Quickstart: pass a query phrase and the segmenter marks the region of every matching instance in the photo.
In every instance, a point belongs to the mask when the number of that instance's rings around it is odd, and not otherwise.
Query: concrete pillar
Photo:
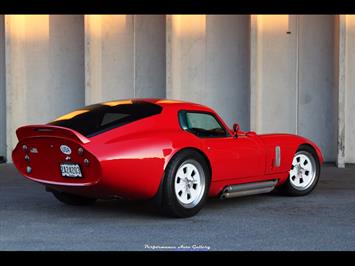
[[[205,104],[215,109],[230,126],[235,122],[239,122],[242,129],[249,129],[249,22],[249,16],[241,15],[226,16],[200,15],[168,15],[167,20],[167,98],[180,99]]]
[[[86,90],[86,103],[89,104],[108,100],[129,98],[136,97],[165,97],[165,31],[164,16],[105,15],[87,15],[85,18],[85,68]]]
[[[205,91],[206,85],[206,44],[205,40],[206,28],[206,15],[167,15],[167,62],[167,98],[195,101],[198,102],[208,97],[208,92]]]
[[[251,129],[261,133],[283,132],[296,133],[297,129],[297,35],[296,24],[294,19],[290,16],[286,15],[253,15],[251,19],[251,111]]]
[[[333,16],[258,15],[252,16],[251,23],[251,121],[252,128],[261,133],[285,132],[301,135],[309,138],[319,145],[324,155],[326,161],[335,161],[336,155],[337,95],[334,76],[335,52],[334,42],[335,32],[335,21]]]
[[[345,122],[346,126],[345,131],[345,146],[346,148],[345,153],[346,163],[355,163],[355,125],[354,121],[355,107],[355,78],[354,74],[355,68],[355,15],[346,15],[346,34],[345,41],[346,39],[345,50],[345,76],[346,80],[345,85]]]
[[[314,141],[319,146],[323,153],[326,161],[336,162],[337,154],[337,99],[338,93],[335,81],[335,65],[336,61],[335,54],[335,17],[332,15],[300,15],[298,18],[299,39],[298,44],[298,110],[297,133]]]
[[[339,32],[339,65],[338,74],[339,89],[338,104],[339,108],[338,119],[338,154],[337,163],[339,167],[344,167],[346,163],[355,163],[355,125],[354,121],[355,105],[355,79],[354,75],[355,63],[355,15],[340,15],[339,18],[338,28]]]
[[[83,16],[39,15],[5,15],[5,31],[6,77],[7,156],[9,162],[11,158],[11,152],[17,142],[15,131],[19,126],[37,123],[45,123],[84,104],[84,45]]]
[[[345,168],[345,117],[345,110],[346,112],[345,103],[346,102],[345,93],[346,86],[345,79],[345,55],[346,33],[346,15],[339,15],[336,22],[337,29],[336,31],[337,35],[336,44],[337,57],[336,66],[336,78],[337,76],[336,84],[338,88],[338,113],[337,148],[337,166],[341,168]]]
[[[127,98],[134,97],[133,82],[134,73],[133,58],[133,17],[126,15],[89,15],[85,17],[85,76],[86,84],[85,103],[89,104],[107,100],[112,100],[118,98]]]
[[[0,17],[0,73],[0,157],[6,157],[6,104],[5,83],[5,46],[4,21],[4,17],[2,14]]]
[[[240,125],[241,129],[246,130],[250,130],[250,108],[249,104],[250,100],[250,84],[249,80],[250,62],[250,16],[246,15],[229,15],[225,16],[217,15],[208,15],[206,21],[206,57],[207,61],[206,68],[206,89],[208,93],[206,98],[206,103],[218,110],[230,127],[237,121]]]
[[[260,46],[259,41],[260,43],[260,36],[258,24],[258,15],[251,15],[250,18],[250,104],[250,129],[255,131],[258,130],[260,122],[259,123],[260,117],[258,107],[261,101],[259,89],[258,70],[259,63],[258,62],[258,53],[259,55],[258,49]]]
[[[140,97],[165,98],[166,94],[166,56],[165,52],[166,40],[165,15],[136,15],[134,18],[134,38],[135,80],[134,87],[135,97]]]

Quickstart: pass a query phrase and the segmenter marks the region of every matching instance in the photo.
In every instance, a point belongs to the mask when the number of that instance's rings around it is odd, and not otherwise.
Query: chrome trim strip
[[[276,146],[275,149],[275,167],[280,167],[281,163],[281,151],[280,146]]]

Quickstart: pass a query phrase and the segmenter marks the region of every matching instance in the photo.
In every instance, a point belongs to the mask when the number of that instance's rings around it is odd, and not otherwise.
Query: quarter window
[[[180,117],[180,123],[182,128],[194,134],[199,137],[225,137],[228,135],[227,132],[220,123],[213,115],[208,113],[196,112],[183,111],[179,113]]]

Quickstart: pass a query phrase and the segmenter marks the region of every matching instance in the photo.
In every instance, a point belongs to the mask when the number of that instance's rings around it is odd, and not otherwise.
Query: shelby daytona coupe
[[[259,134],[241,131],[238,124],[234,124],[233,129],[229,128],[215,111],[203,105],[179,101],[156,99],[133,99],[99,103],[82,108],[62,116],[47,124],[22,126],[16,132],[19,141],[12,154],[13,162],[20,173],[32,180],[43,184],[58,200],[67,204],[82,205],[94,203],[98,199],[120,198],[129,199],[152,199],[166,215],[178,217],[188,217],[196,214],[203,206],[207,197],[228,198],[270,192],[275,189],[281,193],[294,196],[306,195],[314,189],[318,181],[323,158],[320,150],[317,145],[304,137],[288,134]]]

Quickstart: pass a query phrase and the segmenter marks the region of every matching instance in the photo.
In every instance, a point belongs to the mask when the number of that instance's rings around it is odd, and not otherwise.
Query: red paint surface
[[[160,103],[155,99],[143,99],[159,104],[164,108],[161,114],[146,118],[103,133],[88,139],[79,133],[66,128],[44,125],[35,125],[22,127],[17,130],[19,141],[12,154],[14,164],[21,173],[28,178],[59,190],[102,198],[119,197],[143,199],[152,198],[157,192],[166,167],[172,157],[178,152],[186,148],[193,148],[198,150],[208,158],[212,173],[212,181],[209,192],[209,196],[216,196],[228,185],[274,179],[279,179],[278,186],[287,179],[293,156],[301,144],[310,144],[316,151],[322,165],[323,157],[318,147],[308,139],[299,136],[287,134],[276,134],[260,135],[253,133],[240,132],[237,138],[233,137],[233,133],[213,110],[201,105],[181,102],[169,103]],[[199,110],[213,113],[229,131],[232,136],[221,138],[200,138],[180,128],[178,117],[178,110]],[[62,162],[72,162],[80,165],[84,177],[79,179],[61,177],[59,165]],[[275,146],[281,146],[281,167],[275,167]],[[72,149],[71,159],[66,161],[66,155],[61,152],[59,148],[63,143]],[[80,146],[84,149],[84,154],[80,157],[77,151]],[[26,168],[29,164],[33,169],[30,174],[26,174]],[[82,161],[86,158],[90,160],[89,166],[85,166]],[[38,153],[30,153],[32,147],[37,148]],[[26,154],[30,157],[30,162],[23,160]],[[29,147],[25,153],[22,148],[24,144]],[[38,127],[49,131],[37,131]]]

